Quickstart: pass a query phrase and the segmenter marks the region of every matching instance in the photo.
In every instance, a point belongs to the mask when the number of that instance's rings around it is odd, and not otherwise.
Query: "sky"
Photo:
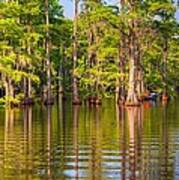
[[[72,18],[73,16],[73,2],[72,4],[73,0],[60,0],[61,3],[64,7],[64,15],[69,18]],[[107,2],[111,4],[115,4],[119,1],[117,0],[106,0],[109,1]],[[179,10],[176,14],[177,19],[179,20]]]
[[[72,1],[74,0],[60,0],[61,3],[64,7],[64,12],[65,16],[71,18],[73,14],[73,8]]]
[[[73,3],[71,3],[75,0],[60,0],[60,2],[64,7],[64,13],[66,17],[72,18],[73,16]],[[116,4],[118,1],[119,0],[105,0],[110,4]]]

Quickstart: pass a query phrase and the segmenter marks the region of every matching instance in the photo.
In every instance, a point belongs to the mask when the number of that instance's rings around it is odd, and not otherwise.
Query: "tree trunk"
[[[94,38],[93,37],[93,33],[90,27],[88,34],[88,55],[87,68],[91,69],[93,66],[93,61],[94,63],[93,58],[93,50],[92,52],[91,47],[93,43]],[[93,98],[92,97],[93,93],[93,89],[92,85],[88,85],[89,90],[91,95],[91,97],[89,97],[89,101],[94,101],[92,100]],[[90,79],[93,78],[91,74],[89,74],[89,77]]]
[[[163,75],[164,89],[162,96],[162,100],[166,101],[167,99],[168,101],[167,86],[167,65],[168,51],[168,44],[167,40],[165,40],[163,50],[163,68],[164,66],[163,71]]]
[[[4,105],[9,106],[10,105],[9,102],[9,95],[10,97],[9,93],[9,89],[8,82],[7,81],[3,81],[5,82],[3,83],[5,88],[5,92],[6,102],[5,101],[6,104]]]
[[[121,35],[121,37],[119,45],[119,73],[124,74],[125,72],[125,42],[126,44],[125,40],[125,36],[122,31],[120,27],[119,32]],[[123,75],[122,77],[117,79],[116,86],[116,103],[123,104],[125,101],[125,87],[124,83],[125,79]],[[125,3],[125,0],[120,0],[121,10],[121,12],[123,12]]]
[[[116,81],[115,95],[115,100],[117,104],[119,103],[120,95],[119,96],[120,90],[120,81],[118,77]]]
[[[49,105],[53,104],[52,100],[51,87],[51,69],[50,54],[50,43],[49,28],[49,4],[48,0],[45,0],[45,11],[46,27],[46,57],[47,73],[47,98],[45,104]]]
[[[66,78],[68,75],[69,77],[68,72],[66,68],[64,68],[64,66],[67,61],[67,54],[66,50],[67,52],[66,47],[63,48],[65,48],[64,51],[63,66],[62,64],[63,68],[62,69],[63,83],[63,89],[64,95],[67,90],[66,85]]]
[[[24,97],[25,99],[28,95],[28,94],[27,91],[28,93],[27,86],[27,78],[25,76],[23,79],[23,87]]]
[[[61,52],[61,61],[59,65],[58,76],[59,77],[58,84],[58,93],[62,94],[64,90],[63,89],[63,65],[64,51],[63,46],[60,48]]]
[[[75,105],[76,104],[81,104],[81,102],[79,98],[78,89],[78,84],[77,86],[78,82],[77,77],[75,73],[75,70],[77,66],[77,29],[78,13],[78,0],[75,0],[75,11],[74,20],[73,35],[73,78],[72,76],[73,80],[72,78],[73,83],[72,81],[73,95],[73,102],[71,102]]]
[[[30,78],[28,78],[28,98],[32,98],[32,83]]]
[[[124,78],[125,70],[125,66],[126,62],[125,57],[125,46],[126,40],[124,34],[122,34],[121,40],[120,45],[121,43],[120,47],[121,45],[120,49],[121,47],[120,54],[120,62],[119,64],[120,68],[120,72],[122,76],[121,75],[120,82],[119,102],[123,104],[125,103],[125,76]]]
[[[27,81],[27,97],[28,99],[32,98],[31,89],[32,89],[31,85],[32,86],[31,80],[28,76]],[[29,41],[28,43],[28,47],[27,52],[28,50],[28,55],[31,56],[31,46]],[[29,27],[28,31],[30,34],[31,31]],[[29,64],[29,69],[31,66],[31,64]],[[31,27],[31,22],[29,23],[30,25]],[[27,71],[30,73],[30,70]]]
[[[5,89],[6,104],[7,108],[9,105],[9,107],[13,106],[13,104],[12,100],[14,97],[14,88],[12,84],[12,80],[9,78],[4,76],[3,78],[3,82]]]
[[[136,88],[138,97],[141,98],[142,98],[142,96],[144,92],[144,86],[143,77],[143,73],[141,69],[142,68],[138,68],[137,75],[137,87]]]
[[[129,68],[129,78],[128,89],[128,93],[126,103],[127,106],[134,106],[139,105],[139,103],[136,90],[136,73],[137,67],[136,69],[135,55],[136,51],[135,53],[135,42],[134,37],[135,39],[133,32],[131,32],[130,35],[130,51]],[[134,28],[134,23],[132,24],[133,28]]]
[[[8,83],[9,81],[9,94],[11,98],[15,98],[14,89],[12,82],[13,81],[9,79]]]
[[[144,82],[143,71],[141,63],[142,63],[141,60],[142,59],[141,56],[141,52],[139,46],[139,44],[137,44],[137,53],[136,57],[137,71],[137,76],[136,74],[137,82],[136,89],[138,98],[141,100],[142,100],[142,97],[144,93]]]
[[[123,41],[124,41],[124,37],[123,40],[121,40],[120,45],[121,43],[119,53],[119,65],[118,63],[119,70],[119,74],[120,72],[122,76],[121,77],[117,79],[116,84],[116,103],[120,104],[124,104],[125,100],[125,77],[123,76],[125,72],[125,66],[124,47],[123,47],[124,45],[122,41]]]
[[[142,59],[143,53],[142,49],[143,49],[141,46],[140,38],[139,38],[135,40],[136,44],[135,42],[136,49],[135,58],[137,69],[137,73],[136,71],[137,75],[136,76],[137,80],[136,78],[137,83],[136,87],[137,95],[140,101],[141,100],[143,99],[144,91],[144,78],[143,74]],[[140,29],[141,30],[137,30],[136,33],[136,37],[143,37],[144,35],[142,30]]]

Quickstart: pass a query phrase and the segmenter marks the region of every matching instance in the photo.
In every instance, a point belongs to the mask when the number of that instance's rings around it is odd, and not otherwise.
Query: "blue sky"
[[[64,13],[66,17],[72,18],[73,16],[73,2],[72,4],[73,0],[60,0],[61,3],[64,7]],[[116,4],[118,1],[119,0],[107,0],[109,3]],[[179,13],[178,11],[176,15],[178,20],[179,20]]]
[[[60,0],[61,3],[64,7],[64,12],[65,16],[71,18],[73,15],[73,3],[71,3],[75,0]],[[109,3],[116,4],[117,1],[118,3],[118,0],[105,0]]]
[[[72,1],[74,0],[60,0],[61,4],[64,6],[64,10],[65,16],[70,17],[72,17],[73,12],[73,8]]]

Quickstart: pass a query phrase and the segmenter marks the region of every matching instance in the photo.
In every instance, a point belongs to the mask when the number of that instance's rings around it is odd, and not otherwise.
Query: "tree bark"
[[[126,103],[126,105],[130,106],[134,106],[139,105],[139,103],[136,90],[136,71],[137,69],[135,59],[135,52],[136,54],[135,46],[135,42],[134,37],[135,39],[134,32],[133,33],[131,29],[130,36],[130,51],[129,68],[129,76],[128,89],[128,93]],[[132,22],[132,30],[134,27],[134,22]]]
[[[120,26],[119,33],[121,36],[121,38],[119,44],[119,65],[118,63],[119,69],[119,73],[121,73],[123,75],[125,73],[125,42],[126,44],[125,39],[126,41],[125,36],[122,31],[121,27]],[[124,76],[121,76],[123,77],[117,79],[116,86],[116,103],[123,104],[125,101],[125,87],[124,83],[125,79]],[[125,4],[126,3],[125,0],[120,0],[121,9],[121,13],[123,13]]]
[[[61,61],[59,65],[58,76],[59,77],[58,84],[58,93],[62,94],[64,90],[63,87],[63,66],[64,62],[63,64],[64,59],[63,61],[64,55],[64,51],[63,46],[60,47],[61,53],[60,52],[61,56]]]
[[[167,65],[168,51],[168,43],[167,38],[164,43],[163,52],[163,68],[164,66],[163,71],[163,76],[164,88],[162,96],[162,100],[168,100],[167,87]]]
[[[78,28],[77,30],[78,26],[77,28],[78,24],[77,26],[78,20],[78,0],[75,0],[75,7],[74,12],[75,10],[74,20],[73,35],[73,71],[72,82],[72,86],[73,90],[72,88],[73,94],[72,93],[73,97],[73,102],[74,106],[76,104],[81,104],[79,97],[78,90],[78,82],[77,77],[75,73],[75,70],[77,66],[77,32]]]
[[[137,95],[140,100],[142,100],[142,97],[144,93],[144,78],[142,65],[141,63],[142,57],[141,53],[142,53],[140,49],[139,44],[137,44],[137,53],[136,58],[137,70],[137,74],[136,76],[137,80],[136,78],[137,83],[136,87]]]
[[[9,107],[13,106],[12,99],[13,97],[14,99],[14,88],[12,82],[12,80],[8,77],[4,76],[3,78],[3,82],[5,89],[6,104],[7,107]]]
[[[46,104],[48,105],[52,104],[52,100],[51,87],[51,69],[50,54],[50,42],[49,27],[49,1],[47,0],[45,0],[45,12],[46,28],[46,57],[47,73],[47,95]]]
[[[125,66],[126,62],[125,55],[125,46],[126,40],[124,34],[122,34],[121,38],[121,42],[120,43],[121,45],[120,49],[121,47],[120,54],[120,62],[119,64],[120,68],[120,72],[122,76],[121,76],[120,80],[120,84],[119,99],[120,103],[122,103],[122,105],[125,101],[125,93],[126,95],[125,90],[125,76],[124,78],[125,70]]]
[[[31,85],[32,86],[31,80],[28,76],[27,81],[27,97],[28,99],[32,98],[32,94],[31,93],[32,89]],[[29,41],[28,43],[28,47],[27,51],[29,56],[31,56],[31,45]],[[28,29],[28,33],[31,33],[31,28],[29,27]],[[31,26],[31,22],[30,20],[29,25],[30,26]],[[29,69],[31,66],[31,64],[29,64]],[[30,73],[30,70],[27,71]]]

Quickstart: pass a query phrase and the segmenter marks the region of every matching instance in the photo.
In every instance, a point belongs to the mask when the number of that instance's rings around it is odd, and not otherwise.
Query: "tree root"
[[[72,101],[72,105],[82,105],[82,103],[80,99],[81,98],[74,98]]]
[[[138,99],[136,94],[134,93],[130,93],[132,94],[129,94],[125,103],[125,106],[140,106],[141,105]]]

